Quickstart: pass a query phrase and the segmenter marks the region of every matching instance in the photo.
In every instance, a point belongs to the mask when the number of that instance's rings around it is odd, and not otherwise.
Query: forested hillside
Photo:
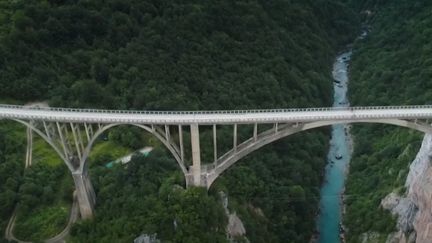
[[[332,91],[331,64],[337,51],[357,34],[358,24],[352,12],[337,0],[302,1],[266,0],[215,1],[117,0],[101,1],[55,0],[35,1],[2,1],[0,37],[0,98],[15,99],[19,103],[37,100],[48,100],[51,106],[178,110],[183,109],[227,109],[329,106]],[[159,238],[176,242],[225,242],[226,219],[223,213],[218,191],[223,190],[229,195],[231,211],[236,211],[245,224],[248,239],[253,242],[308,242],[315,225],[314,219],[318,204],[319,188],[325,161],[328,139],[327,129],[294,136],[254,153],[229,170],[208,193],[200,189],[178,189],[183,181],[174,168],[175,161],[163,152],[145,159],[138,158],[127,168],[104,169],[102,161],[91,160],[91,174],[98,198],[95,220],[82,222],[73,228],[71,240],[77,242],[102,241],[129,242],[142,233],[157,233]],[[157,175],[148,175],[155,170]]]
[[[49,99],[52,105],[153,109],[201,109],[263,107],[294,107],[321,104],[329,98],[328,62],[333,56],[335,46],[350,39],[352,26],[348,21],[349,13],[336,1],[250,1],[223,1],[215,3],[196,1],[124,1],[57,1],[11,1],[5,23],[10,29],[1,37],[0,61],[2,78],[0,95],[20,100]]]
[[[9,123],[0,125],[0,228],[2,237],[12,210],[14,209],[17,197],[17,193],[22,178],[22,174],[24,167],[24,155],[25,141],[20,133],[23,133],[23,129],[18,125]]]
[[[432,3],[426,0],[422,1],[396,0],[398,1],[367,1],[365,10],[370,10],[372,14],[368,18],[371,31],[367,39],[356,43],[351,72],[350,94],[353,105],[388,105],[431,104],[432,95],[431,91],[432,65],[432,17],[430,13],[432,9]],[[421,140],[422,134],[411,130],[381,125],[356,125],[353,130],[355,138],[355,150],[350,169],[347,186],[347,213],[345,219],[348,229],[348,242],[362,242],[363,233],[379,233],[380,242],[384,242],[389,232],[395,231],[395,222],[389,212],[382,210],[379,205],[382,199],[388,194],[393,191],[403,194],[405,190],[403,186],[409,169],[409,165],[418,151]]]

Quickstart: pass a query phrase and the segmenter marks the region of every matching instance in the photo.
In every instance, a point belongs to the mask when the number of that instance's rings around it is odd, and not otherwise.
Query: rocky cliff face
[[[241,220],[236,214],[234,211],[234,213],[230,213],[228,207],[228,197],[225,193],[221,191],[219,193],[221,197],[223,206],[225,210],[225,212],[228,218],[227,233],[228,238],[230,242],[235,242],[237,241],[233,239],[239,238],[239,239],[243,237],[244,242],[249,242],[245,235],[246,235],[246,230]]]
[[[381,204],[383,208],[390,210],[393,214],[398,215],[398,227],[399,231],[388,236],[387,243],[405,243],[409,242],[424,243],[428,243],[432,242],[432,163],[432,134],[427,134],[424,138],[420,149],[415,159],[410,166],[410,170],[405,185],[407,189],[406,196],[399,196],[395,193],[392,193],[382,200]]]

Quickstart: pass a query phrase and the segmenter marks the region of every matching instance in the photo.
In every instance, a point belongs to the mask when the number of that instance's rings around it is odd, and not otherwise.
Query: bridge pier
[[[188,180],[189,181],[188,185],[197,186],[201,186],[201,164],[200,149],[200,145],[199,128],[197,124],[191,124],[190,127],[191,140],[192,156],[192,161],[193,163],[189,171],[193,177]]]
[[[77,195],[78,202],[80,213],[82,219],[88,219],[93,217],[94,211],[94,207],[96,202],[96,198],[95,193],[88,174],[87,167],[82,171],[78,171],[72,172],[74,182]]]

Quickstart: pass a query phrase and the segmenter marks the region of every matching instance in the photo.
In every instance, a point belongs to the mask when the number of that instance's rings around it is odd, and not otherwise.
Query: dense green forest
[[[276,108],[329,106],[332,89],[331,64],[337,51],[357,34],[359,24],[353,12],[337,0],[272,0],[209,1],[123,0],[36,0],[32,1],[2,1],[0,11],[0,97],[22,103],[38,100],[48,100],[51,106],[135,109],[147,110]],[[291,137],[259,151],[241,161],[220,178],[209,192],[198,188],[184,189],[184,182],[174,161],[165,150],[153,152],[148,158],[137,157],[126,167],[116,166],[110,170],[104,167],[102,158],[92,159],[90,172],[97,194],[96,217],[92,220],[80,222],[73,228],[70,240],[74,242],[105,242],[109,239],[116,242],[128,242],[143,233],[156,233],[161,240],[176,242],[226,242],[225,229],[227,221],[218,195],[221,189],[229,195],[230,209],[237,212],[245,225],[248,239],[252,242],[307,242],[314,231],[319,192],[329,138],[327,129],[323,129]],[[26,179],[8,187],[8,193],[0,193],[2,212],[2,222],[6,222],[19,198],[15,194],[25,192]],[[17,167],[13,172],[21,175],[23,151],[9,144],[0,153],[13,157],[0,161],[3,167]],[[13,173],[0,171],[0,181]],[[123,139],[128,146],[139,147],[127,139]],[[121,137],[111,134],[110,139],[118,141]],[[1,136],[11,136],[2,131]],[[43,193],[37,194],[42,201]]]
[[[193,188],[185,190],[182,186],[184,179],[175,162],[164,151],[154,150],[148,157],[140,156],[133,157],[132,161],[125,167],[116,164],[112,169],[104,166],[97,166],[92,171],[93,181],[97,192],[99,204],[97,208],[97,215],[94,221],[87,221],[80,223],[73,228],[71,242],[90,242],[96,240],[103,242],[130,242],[142,233],[152,234],[156,233],[158,238],[166,242],[226,242],[225,227],[227,219],[219,199],[214,195],[208,195],[205,188]],[[91,161],[96,164],[103,165],[106,159]]]
[[[4,23],[10,26],[8,33],[2,37],[0,50],[1,82],[2,87],[0,95],[20,100],[49,99],[52,105],[65,106],[153,109],[208,109],[297,107],[302,106],[321,105],[329,100],[330,94],[327,71],[336,45],[350,40],[354,26],[350,22],[350,13],[336,1],[223,1],[215,3],[195,1],[184,1],[176,3],[169,1],[122,1],[118,0],[106,1],[14,1],[9,3],[11,10]]]
[[[429,104],[432,97],[431,89],[432,67],[432,41],[432,17],[430,13],[432,9],[432,3],[426,0],[421,1],[397,0],[395,1],[364,1],[366,8],[372,12],[368,19],[371,31],[366,39],[356,43],[351,68],[350,97],[353,105],[390,105]],[[353,130],[355,141],[355,149],[347,184],[347,213],[345,217],[345,223],[348,228],[348,242],[362,242],[363,233],[376,232],[380,234],[380,242],[384,242],[390,232],[395,231],[395,221],[388,211],[382,210],[379,205],[382,199],[388,194],[393,191],[403,194],[405,190],[403,186],[409,170],[409,165],[414,158],[419,148],[422,134],[411,130],[381,125],[356,125]]]
[[[54,159],[50,161],[48,156],[41,156],[40,151],[44,150],[40,148],[33,148],[33,157],[32,164],[29,168],[25,169],[18,193],[17,217],[15,222],[14,233],[20,240],[44,240],[56,235],[64,229],[69,218],[69,212],[72,202],[73,184],[71,175],[61,160],[43,140],[32,141],[35,147],[43,145],[47,152],[54,155]]]
[[[22,180],[24,165],[25,141],[23,138],[24,129],[17,124],[2,121],[0,127],[0,229],[3,235],[10,216],[15,207],[15,203],[18,198],[18,194],[19,186]]]

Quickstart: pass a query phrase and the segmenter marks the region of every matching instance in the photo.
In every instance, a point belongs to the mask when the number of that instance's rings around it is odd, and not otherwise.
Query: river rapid
[[[327,157],[328,162],[325,171],[325,177],[320,194],[320,213],[318,219],[317,226],[319,234],[318,238],[318,242],[323,243],[335,243],[343,241],[343,232],[341,220],[342,216],[343,206],[342,196],[344,191],[345,179],[348,173],[348,166],[351,158],[352,150],[352,142],[349,131],[349,125],[344,124],[332,125],[332,130],[330,144],[330,148]],[[349,103],[347,95],[349,78],[348,77],[348,69],[352,51],[349,50],[337,56],[333,66],[332,74],[334,81],[334,98],[333,107],[349,107]]]

